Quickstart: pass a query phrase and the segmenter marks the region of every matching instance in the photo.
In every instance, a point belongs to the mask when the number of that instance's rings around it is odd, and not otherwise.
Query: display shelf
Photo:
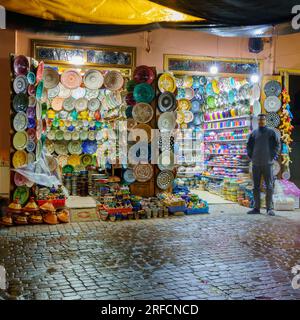
[[[228,156],[232,155],[236,155],[247,156],[247,153],[203,153],[206,155],[224,155],[222,156],[226,155],[230,155]]]
[[[210,120],[209,121],[205,120],[204,123],[208,123],[217,122],[231,120],[240,119],[249,118],[252,116],[248,115],[241,115],[243,116],[232,117],[224,118],[220,119]]]
[[[249,166],[245,166],[233,165],[222,164],[218,164],[206,163],[208,164],[203,164],[207,166],[219,167],[223,167],[225,166],[229,168],[234,168],[245,169],[249,169]]]
[[[249,140],[247,139],[236,139],[234,140],[217,140],[205,141],[205,143],[226,143],[235,142],[233,143],[238,142],[245,142]]]
[[[213,129],[215,128],[209,129],[202,129],[205,131],[217,131],[224,130],[228,129],[226,130],[234,129],[232,130],[243,128],[250,128],[250,125],[245,125],[241,126],[227,127],[220,128],[217,128]]]
[[[218,176],[210,175],[211,176],[202,175],[202,177],[212,179],[221,179],[219,180],[224,179],[237,179],[237,177],[222,176]]]

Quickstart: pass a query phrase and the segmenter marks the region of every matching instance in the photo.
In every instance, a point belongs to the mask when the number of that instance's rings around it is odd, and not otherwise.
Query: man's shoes
[[[270,210],[267,210],[267,215],[271,216],[275,216],[275,214],[273,210],[272,209],[268,209]]]
[[[255,208],[247,212],[247,214],[260,214],[260,210],[259,210]]]

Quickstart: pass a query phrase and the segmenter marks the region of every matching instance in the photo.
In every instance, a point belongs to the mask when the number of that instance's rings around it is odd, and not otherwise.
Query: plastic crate
[[[57,199],[55,200],[37,200],[38,205],[41,206],[46,203],[48,202],[52,203],[55,208],[65,207],[66,200],[64,199]]]
[[[169,213],[181,212],[185,212],[186,208],[186,206],[184,205],[182,206],[172,206],[168,207]]]

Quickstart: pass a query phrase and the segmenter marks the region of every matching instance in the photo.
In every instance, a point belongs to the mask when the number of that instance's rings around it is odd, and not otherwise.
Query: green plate
[[[42,97],[43,93],[44,84],[43,80],[41,80],[38,85],[36,91],[36,97],[39,101]]]
[[[133,94],[134,98],[137,103],[140,102],[149,103],[154,99],[155,95],[154,91],[151,85],[150,85],[146,83],[143,83],[136,85],[134,88]]]
[[[20,186],[16,188],[13,194],[13,200],[17,200],[15,199],[18,198],[21,205],[24,206],[27,202],[29,198],[30,194],[29,192],[29,188],[26,186]]]
[[[208,96],[207,99],[207,104],[209,108],[214,108],[215,106],[215,97],[213,96]]]
[[[71,165],[65,165],[62,169],[62,171],[64,174],[69,173],[73,173],[74,171],[74,167]]]
[[[84,166],[88,166],[92,164],[93,163],[93,159],[92,155],[88,154],[85,154],[81,156],[81,164]]]

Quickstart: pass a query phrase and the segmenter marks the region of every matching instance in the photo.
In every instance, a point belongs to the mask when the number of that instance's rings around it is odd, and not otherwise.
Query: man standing
[[[250,136],[247,143],[247,153],[252,162],[252,172],[254,188],[253,190],[254,198],[254,209],[248,212],[248,214],[260,214],[260,187],[261,177],[263,176],[266,186],[266,203],[267,215],[274,216],[272,196],[273,196],[273,171],[272,165],[280,150],[280,141],[274,130],[266,126],[266,115],[261,113],[258,117],[258,124],[259,128],[253,131]]]

